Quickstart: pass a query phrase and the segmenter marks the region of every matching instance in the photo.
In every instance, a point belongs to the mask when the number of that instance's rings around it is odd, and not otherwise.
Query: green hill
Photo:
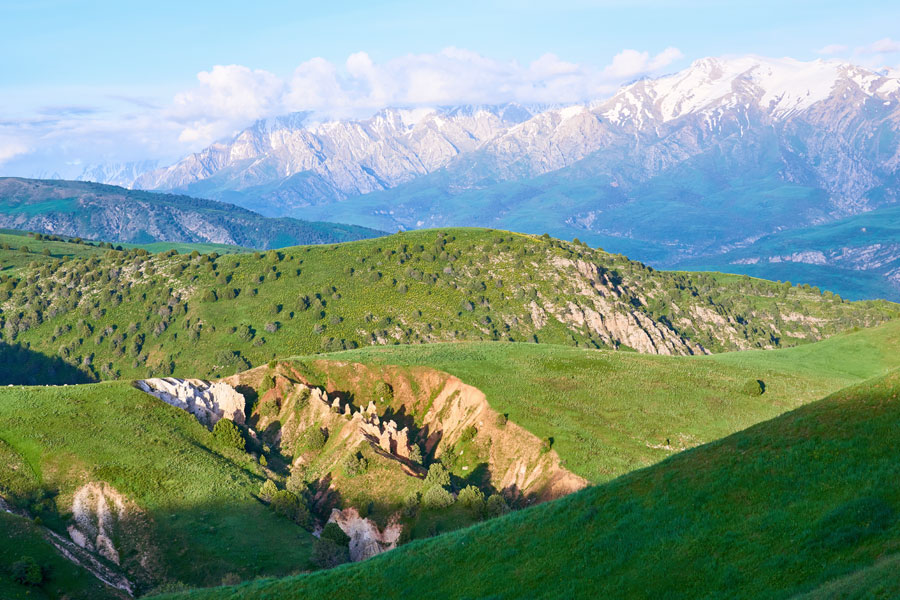
[[[479,229],[414,232],[338,245],[297,247],[260,254],[150,254],[140,249],[40,263],[0,277],[0,341],[57,357],[94,380],[155,375],[224,376],[281,356],[381,345],[467,340],[522,341],[629,350],[657,354],[692,354],[740,349],[784,347],[815,340],[858,326],[871,326],[897,316],[898,306],[884,301],[851,303],[808,286],[796,287],[744,277],[714,274],[659,272],[617,255],[552,239]]]
[[[128,381],[64,387],[3,387],[0,391],[0,477],[0,493],[65,537],[73,516],[73,498],[88,484],[101,481],[114,489],[106,495],[111,507],[122,498],[127,511],[114,520],[109,534],[121,550],[121,563],[140,593],[163,582],[179,582],[193,586],[215,585],[224,581],[299,572],[312,566],[308,561],[312,536],[305,530],[276,515],[253,496],[266,476],[250,456],[226,446],[192,416],[133,388]],[[16,554],[20,535],[0,535],[0,555]]]
[[[7,177],[0,179],[0,227],[123,243],[144,244],[162,241],[170,243],[214,243],[256,248],[276,248],[300,244],[340,242],[376,236],[384,232],[357,226],[283,218],[268,218],[254,212],[226,203],[177,195],[148,192],[89,182],[56,180],[39,180]]]
[[[798,594],[831,590],[832,597],[852,587],[858,596],[896,588],[896,575],[880,560],[900,552],[900,497],[896,448],[900,440],[900,372],[894,371],[713,443],[683,452],[661,463],[567,497],[430,540],[418,541],[361,563],[310,575],[168,596],[196,600],[302,598],[392,597],[424,594],[431,598],[569,598],[624,597],[681,598],[789,598]],[[867,578],[888,578],[871,584]]]
[[[0,229],[0,271],[6,271],[31,265],[41,265],[59,260],[103,255],[111,243],[86,241],[80,238],[35,233],[17,230]],[[146,244],[120,244],[115,247],[122,249],[141,248],[153,253],[167,252],[173,250],[179,253],[189,253],[195,250],[199,252],[225,254],[245,252],[251,249],[223,244],[165,242],[154,242]]]

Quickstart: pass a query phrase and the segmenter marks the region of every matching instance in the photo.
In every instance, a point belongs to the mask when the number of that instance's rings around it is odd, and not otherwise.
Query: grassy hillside
[[[33,263],[41,265],[59,260],[87,257],[104,254],[107,250],[107,242],[93,242],[71,237],[40,234],[18,230],[2,229],[0,233],[0,272],[28,266]],[[223,244],[163,242],[154,242],[146,244],[120,244],[115,247],[125,249],[141,248],[153,253],[167,252],[173,250],[179,253],[189,253],[193,251],[208,253],[228,254],[247,251],[250,249]]]
[[[85,570],[64,559],[43,536],[38,526],[24,518],[0,511],[0,560],[0,596],[5,600],[92,600],[100,598],[127,598],[124,594],[118,593],[104,585]],[[32,558],[41,569],[40,582],[33,585],[21,585],[14,578],[13,566],[25,558]]]
[[[288,218],[268,218],[254,212],[225,203],[176,195],[147,192],[88,182],[13,178],[0,178],[0,226],[124,243],[144,244],[160,241],[186,243],[205,242],[259,248],[273,248],[310,243],[331,243],[377,236],[384,232],[361,227],[334,223],[305,221]]]
[[[706,357],[667,357],[532,344],[488,343],[440,344],[368,348],[299,360],[321,370],[320,382],[330,381],[334,389],[347,389],[351,384],[344,384],[327,365],[335,360],[377,365],[427,366],[450,373],[484,392],[492,407],[543,439],[551,438],[566,467],[594,482],[605,481],[634,469],[653,464],[675,452],[720,438],[860,381],[900,367],[900,322],[895,321],[880,327],[834,337],[821,342],[788,349],[727,353]],[[760,396],[748,395],[744,387],[753,380],[763,380],[766,392]]]
[[[299,577],[182,594],[178,598],[204,600],[283,598],[352,598],[363,590],[371,597],[385,597],[427,593],[430,598],[494,597],[593,598],[599,596],[670,598],[786,598],[829,585],[900,551],[900,496],[896,448],[900,440],[900,372],[895,371],[713,443],[678,454],[661,463],[567,497],[430,540],[417,541],[366,562]],[[873,577],[886,571],[877,567],[867,573]]]
[[[195,376],[227,375],[281,356],[380,345],[465,340],[526,341],[671,354],[789,346],[818,339],[857,326],[874,325],[898,315],[898,305],[882,302],[848,303],[830,293],[747,278],[694,273],[661,273],[617,255],[551,239],[479,229],[457,229],[442,231],[420,231],[339,245],[299,247],[259,254],[152,255],[136,250],[50,262],[0,277],[1,341],[58,357],[94,378],[141,377],[149,374]]]
[[[88,482],[106,482],[126,498],[133,518],[117,533],[116,544],[127,538],[130,550],[122,553],[122,565],[141,591],[161,582],[179,582],[193,586],[218,584],[225,578],[249,579],[257,576],[294,573],[307,569],[312,536],[303,529],[274,514],[254,497],[264,479],[261,469],[250,456],[227,447],[191,416],[131,387],[126,381],[67,387],[0,387],[0,493],[65,536],[74,494]],[[15,551],[22,537],[2,535],[0,539],[3,554]]]

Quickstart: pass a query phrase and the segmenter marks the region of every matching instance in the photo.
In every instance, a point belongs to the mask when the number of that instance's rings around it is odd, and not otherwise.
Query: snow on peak
[[[583,105],[573,105],[560,109],[558,112],[562,121],[565,121],[584,113],[588,111],[587,107]]]
[[[847,80],[867,94],[883,93],[894,87],[877,73],[839,61],[820,59],[806,62],[788,58],[775,59],[750,55],[734,58],[702,58],[683,71],[653,80],[643,80],[625,87],[605,106],[604,118],[617,124],[630,119],[640,124],[650,114],[663,121],[668,121],[688,114],[755,103],[762,110],[777,118],[801,111],[829,97],[840,80]]]

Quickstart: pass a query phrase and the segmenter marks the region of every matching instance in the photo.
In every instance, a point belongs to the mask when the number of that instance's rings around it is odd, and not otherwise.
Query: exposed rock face
[[[90,483],[80,488],[74,496],[72,510],[74,523],[68,527],[69,536],[79,546],[98,553],[115,564],[120,564],[120,555],[113,542],[120,521],[126,518],[126,506],[124,496],[105,483]]]
[[[160,569],[157,548],[152,537],[151,519],[133,502],[106,482],[90,482],[77,489],[72,500],[72,522],[67,528],[69,536],[74,544],[100,556],[121,567],[128,576],[144,585],[158,577]],[[105,568],[95,561],[89,561],[97,571],[106,572]],[[125,589],[120,583],[115,583],[118,588]],[[129,589],[131,584],[124,580]]]
[[[246,399],[226,382],[211,382],[197,379],[153,378],[136,382],[137,387],[171,405],[191,413],[204,425],[211,427],[222,418],[227,418],[239,424],[245,424]]]
[[[356,509],[351,507],[343,510],[333,509],[328,522],[336,523],[350,538],[349,547],[351,561],[356,562],[361,561],[396,547],[402,530],[402,524],[396,519],[392,519],[382,531],[371,519],[361,517]]]

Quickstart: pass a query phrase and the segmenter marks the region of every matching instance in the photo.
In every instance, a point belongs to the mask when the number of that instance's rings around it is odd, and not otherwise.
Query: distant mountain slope
[[[206,242],[258,248],[280,247],[301,244],[338,242],[378,236],[381,232],[356,226],[331,223],[302,221],[290,218],[270,219],[245,209],[219,202],[188,197],[139,191],[86,182],[0,178],[0,227],[4,227],[117,242],[147,243],[160,241],[175,242]]]
[[[770,277],[797,282],[815,279],[824,287],[849,298],[875,298],[900,299],[900,206],[888,206],[836,221],[798,230],[787,230],[762,237],[745,246],[728,251],[722,254],[689,260],[675,265],[681,268],[728,271],[758,276],[764,274]]]
[[[898,476],[896,448],[900,441],[900,372],[895,371],[713,443],[686,451],[654,466],[552,502],[429,540],[417,541],[367,561],[321,573],[167,596],[187,600],[260,600],[264,598],[352,598],[362,590],[372,598],[424,593],[430,598],[734,598],[738,599],[787,598],[821,588],[840,598],[842,590],[856,589],[859,595],[896,588],[897,575],[884,568],[883,558],[896,553],[900,536],[900,496],[894,483]],[[846,575],[859,572],[855,582]],[[863,581],[870,577],[888,581]]]
[[[624,257],[550,238],[481,229],[424,230],[338,245],[307,246],[254,254],[150,255],[134,250],[39,264],[0,276],[0,322],[3,341],[56,357],[96,378],[139,377],[151,374],[197,376],[227,375],[279,356],[388,344],[470,340],[522,341],[632,350],[649,354],[686,355],[740,349],[784,347],[820,339],[858,326],[870,326],[898,317],[898,305],[872,301],[852,303],[816,289],[720,274],[659,272]]]

